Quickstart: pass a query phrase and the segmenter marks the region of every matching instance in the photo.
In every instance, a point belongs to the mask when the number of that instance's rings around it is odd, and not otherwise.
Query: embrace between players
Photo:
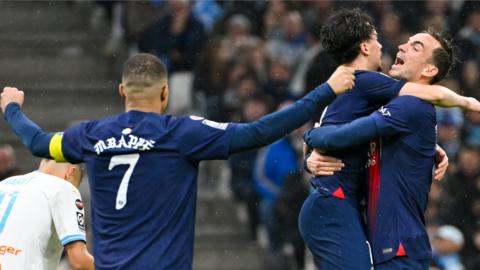
[[[304,137],[308,148],[326,151],[333,157],[323,156],[316,150],[309,153],[307,161],[308,169],[317,176],[310,180],[315,190],[304,203],[299,219],[300,230],[320,269],[381,269],[428,269],[431,254],[423,219],[436,156],[441,158],[433,177],[441,179],[449,163],[443,150],[436,149],[435,110],[432,104],[447,107],[455,106],[479,112],[480,104],[477,100],[460,96],[445,87],[432,85],[445,77],[454,61],[450,43],[440,35],[430,31],[417,34],[400,46],[397,58],[388,76],[378,72],[381,62],[381,50],[371,18],[359,9],[338,11],[329,18],[322,29],[322,45],[341,65],[328,80],[291,106],[250,123],[217,123],[195,116],[163,116],[168,103],[169,92],[166,67],[154,56],[145,53],[133,56],[124,65],[119,93],[125,100],[125,112],[104,119],[84,122],[73,126],[62,133],[47,133],[30,120],[21,110],[25,95],[16,88],[5,87],[1,95],[1,107],[8,124],[35,156],[66,162],[86,164],[91,193],[93,244],[96,269],[192,269],[198,164],[201,160],[224,159],[234,153],[270,144],[312,119],[321,119],[321,127],[308,131]],[[17,256],[2,256],[0,263],[7,269],[27,269],[27,252]],[[366,230],[359,203],[367,201]],[[15,193],[16,199],[26,195],[19,191]],[[84,238],[72,238],[72,242],[83,242]],[[102,142],[105,146],[102,151],[95,151]],[[1,244],[5,239],[0,231]],[[6,220],[5,229],[11,224]]]

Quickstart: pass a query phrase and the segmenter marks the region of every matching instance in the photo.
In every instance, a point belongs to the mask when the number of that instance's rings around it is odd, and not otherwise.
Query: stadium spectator
[[[141,35],[139,42],[139,51],[152,53],[158,56],[166,65],[170,73],[181,71],[191,71],[193,68],[207,38],[202,24],[192,15],[191,4],[186,0],[181,0],[177,1],[168,1],[170,13],[154,24]]]
[[[459,252],[462,248],[464,244],[464,237],[461,231],[457,228],[453,226],[449,225],[443,225],[438,228],[435,234],[434,238],[432,242],[433,256],[433,263],[443,270],[464,270],[464,268]]]
[[[274,1],[269,1],[266,10],[264,14],[263,21],[264,22],[263,29],[264,31],[263,36],[266,40],[272,37],[279,36],[281,32],[281,25],[283,17],[287,14],[289,10],[286,1],[280,0],[272,0]]]
[[[260,198],[259,211],[260,215],[260,219],[266,230],[268,239],[270,257],[271,269],[277,269],[284,266],[285,255],[283,252],[283,246],[286,240],[287,231],[281,231],[281,223],[276,208],[278,200],[283,188],[285,180],[292,174],[297,175],[299,170],[299,161],[301,157],[301,136],[305,130],[309,128],[309,124],[296,130],[289,135],[279,140],[271,145],[260,150],[256,159],[253,176],[255,188]],[[279,105],[279,109],[292,103],[290,100]],[[293,241],[297,249],[301,248],[297,241]],[[303,267],[303,260],[297,263]],[[300,147],[296,147],[299,143]]]
[[[480,9],[476,9],[471,12],[468,16],[467,20],[467,24],[459,31],[458,36],[460,40],[461,48],[462,53],[463,53],[465,58],[468,59],[478,60],[480,56]]]
[[[463,122],[463,113],[460,109],[456,108],[449,109],[437,108],[437,119],[438,127],[437,125],[438,132],[437,136],[438,140],[438,144],[446,151],[448,157],[453,160],[461,146],[461,142],[460,138],[461,130]]]
[[[266,43],[266,47],[269,54],[280,61],[285,63],[291,67],[293,67],[297,65],[300,56],[305,49],[306,45],[306,34],[301,16],[298,11],[289,11],[286,15],[282,17],[280,34],[271,36]]]
[[[250,44],[257,39],[250,33],[251,29],[251,24],[249,20],[246,16],[240,14],[236,14],[229,18],[227,22],[227,30],[225,35],[222,40],[221,45],[220,52],[223,54],[222,57],[232,61],[236,55],[240,47]]]
[[[253,178],[254,166],[257,155],[258,149],[253,149],[251,150],[235,154],[229,158],[229,162],[231,174],[231,179],[230,184],[233,192],[234,198],[247,208],[247,217],[249,226],[249,230],[251,239],[256,240],[257,238],[257,231],[259,223],[259,216],[258,211],[259,197],[255,189]],[[256,120],[267,114],[270,110],[270,105],[266,96],[257,94],[248,98],[245,102],[242,111],[242,122],[251,122]]]
[[[289,99],[293,98],[289,86],[290,81],[292,74],[291,67],[286,63],[278,60],[276,61],[274,60],[270,66],[268,74],[269,74],[267,83],[262,87],[267,94],[272,97],[275,106],[279,106],[283,102]]]
[[[17,168],[16,160],[16,156],[15,149],[10,145],[6,144],[1,146],[0,147],[0,181],[4,179],[14,175],[18,175],[20,172],[19,168]]]

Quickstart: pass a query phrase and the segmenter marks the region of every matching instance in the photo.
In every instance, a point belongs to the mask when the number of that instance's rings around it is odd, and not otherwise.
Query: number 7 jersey
[[[63,134],[56,134],[50,144],[50,153],[57,160],[63,159],[72,163],[86,162],[91,191],[92,219],[95,264],[97,269],[191,269],[193,254],[193,249],[198,167],[199,161],[206,159],[220,159],[228,156],[235,125],[218,123],[194,116],[186,117],[174,117],[136,111],[130,111],[101,120],[85,122],[72,127]]]

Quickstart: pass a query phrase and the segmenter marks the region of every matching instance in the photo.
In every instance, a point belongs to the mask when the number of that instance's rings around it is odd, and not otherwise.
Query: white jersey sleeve
[[[85,231],[85,225],[84,208],[80,193],[74,186],[69,183],[65,182],[61,189],[54,196],[49,199],[49,203],[53,221],[58,238],[63,246],[75,241],[82,241],[86,242]]]

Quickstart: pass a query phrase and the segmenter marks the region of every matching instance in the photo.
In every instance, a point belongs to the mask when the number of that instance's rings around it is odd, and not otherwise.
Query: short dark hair
[[[125,63],[123,67],[122,78],[122,82],[128,87],[136,87],[143,88],[148,87],[160,81],[167,79],[167,70],[164,64],[155,56],[151,54],[144,53],[140,53],[133,56],[128,59]]]
[[[340,64],[350,63],[360,54],[360,43],[367,41],[371,38],[371,34],[374,32],[373,19],[366,13],[358,8],[353,9],[342,9],[332,14],[327,20],[323,26],[320,33],[320,40],[325,51],[332,55],[333,58]]]
[[[446,77],[452,69],[455,64],[458,60],[458,50],[453,43],[453,39],[446,33],[440,33],[430,28],[423,32],[430,35],[440,43],[440,47],[435,49],[430,60],[438,69],[438,74],[431,79],[430,84],[434,84],[440,81]]]

